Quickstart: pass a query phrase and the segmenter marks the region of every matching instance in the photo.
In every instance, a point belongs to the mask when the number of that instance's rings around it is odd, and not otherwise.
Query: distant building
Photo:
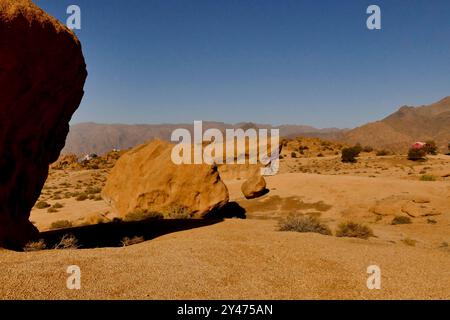
[[[98,157],[98,155],[97,155],[93,153],[94,154],[88,154],[84,156],[81,160],[82,162],[85,161],[89,161]]]
[[[416,142],[411,145],[411,149],[421,149],[425,147],[426,143],[424,142]]]

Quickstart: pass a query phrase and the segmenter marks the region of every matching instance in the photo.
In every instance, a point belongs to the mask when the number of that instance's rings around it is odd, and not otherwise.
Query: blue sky
[[[450,1],[446,0],[371,0],[165,0],[34,0],[38,5],[55,17],[65,22],[67,17],[66,9],[69,4],[79,4],[82,12],[82,29],[76,32],[82,43],[89,73],[84,100],[71,123],[90,121],[106,123],[136,123],[191,122],[195,120],[214,120],[228,122],[248,121],[275,124],[308,124],[320,127],[352,127],[384,117],[402,105],[428,104],[450,95]],[[380,5],[382,12],[382,30],[370,31],[366,28],[366,8],[371,4]]]

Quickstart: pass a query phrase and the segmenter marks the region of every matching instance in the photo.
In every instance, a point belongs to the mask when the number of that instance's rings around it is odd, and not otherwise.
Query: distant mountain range
[[[380,121],[372,122],[350,130],[346,129],[331,128],[319,129],[304,125],[284,125],[278,126],[281,136],[291,138],[299,136],[317,137],[328,140],[338,141],[350,144],[360,143],[380,149],[386,149],[394,151],[406,151],[413,141],[435,140],[438,146],[445,151],[450,140],[450,96],[433,104],[419,107],[403,106],[397,111]],[[102,154],[115,149],[124,150],[153,139],[169,140],[173,131],[178,128],[185,128],[192,131],[193,124],[139,124],[135,125],[119,124],[82,123],[71,126],[63,153],[73,153],[79,155],[93,153]],[[273,128],[268,124],[245,123],[230,124],[219,122],[208,121],[203,123],[203,129],[216,128],[223,132],[228,128]]]
[[[193,127],[193,123],[189,124],[184,123],[178,124],[138,124],[134,125],[120,124],[101,124],[88,122],[90,123],[82,123],[71,126],[69,134],[66,140],[66,145],[63,151],[64,154],[73,153],[79,155],[94,153],[99,154],[103,154],[114,149],[124,150],[153,139],[169,140],[173,131],[178,128],[185,128],[192,132]],[[283,125],[275,128],[280,129],[280,135],[284,137],[307,136],[330,138],[344,131],[336,128],[318,129],[310,126],[298,125]],[[245,123],[229,124],[221,122],[203,121],[203,131],[211,128],[215,128],[225,132],[225,129],[240,128],[246,129],[251,128],[264,128],[268,129],[273,128],[271,125],[263,124]]]
[[[382,148],[394,151],[406,151],[413,141],[419,141],[434,140],[441,150],[445,151],[450,141],[450,97],[447,97],[437,102],[429,105],[416,107],[408,106],[403,106],[397,111],[380,121],[372,122],[346,132],[342,132],[336,135],[335,139],[348,143],[359,143],[377,148]]]

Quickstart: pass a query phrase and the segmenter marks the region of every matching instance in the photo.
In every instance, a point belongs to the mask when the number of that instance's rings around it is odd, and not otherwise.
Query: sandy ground
[[[279,175],[267,178],[269,193],[259,199],[245,200],[240,192],[241,179],[225,181],[230,191],[230,197],[246,210],[247,219],[227,219],[212,225],[163,235],[152,240],[126,247],[67,250],[49,250],[23,253],[0,250],[0,297],[4,299],[266,299],[450,299],[450,181],[445,172],[450,172],[450,163],[447,157],[436,157],[422,164],[412,164],[394,156],[381,159],[368,155],[355,166],[347,165],[345,170],[329,172],[329,162],[338,161],[334,156],[283,160],[282,171]],[[69,220],[75,225],[83,225],[92,220],[90,216],[102,216],[107,221],[113,216],[109,207],[102,201],[91,200],[77,201],[75,197],[53,199],[59,191],[70,192],[92,186],[102,186],[106,172],[84,170],[79,172],[58,172],[52,174],[42,198],[52,204],[59,202],[64,205],[58,212],[48,213],[46,209],[33,209],[31,220],[42,230],[50,230],[52,221]],[[278,232],[278,220],[290,214],[310,214],[318,217],[334,231],[341,222],[351,221],[368,225],[376,236],[367,240],[291,232]],[[81,268],[82,290],[68,290],[66,285],[68,265],[77,265]],[[382,273],[382,290],[369,290],[366,285],[369,265],[379,265]],[[412,223],[405,225],[391,225],[392,220],[397,214],[410,217]],[[420,181],[422,174],[434,174],[437,181]],[[299,171],[291,168],[297,161],[304,162]],[[367,166],[381,173],[365,172],[361,168]],[[315,161],[315,172],[304,173]]]
[[[403,299],[449,299],[450,251],[425,249],[373,240],[346,239],[320,235],[278,232],[273,221],[253,220],[229,220],[212,226],[166,235],[151,241],[129,247],[112,249],[45,251],[30,253],[1,252],[0,257],[1,298],[40,299],[280,299]],[[81,268],[82,290],[67,290],[66,285],[66,267],[75,264]],[[366,288],[367,267],[374,264],[380,266],[382,273],[382,289],[373,291]]]

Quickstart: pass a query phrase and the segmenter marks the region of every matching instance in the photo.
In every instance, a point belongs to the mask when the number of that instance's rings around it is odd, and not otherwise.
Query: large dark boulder
[[[18,248],[37,235],[38,231],[29,221],[29,214],[40,193],[48,174],[49,164],[57,160],[69,130],[69,121],[81,102],[84,84],[87,74],[80,43],[74,34],[62,24],[48,15],[29,0],[0,0],[0,246]]]

